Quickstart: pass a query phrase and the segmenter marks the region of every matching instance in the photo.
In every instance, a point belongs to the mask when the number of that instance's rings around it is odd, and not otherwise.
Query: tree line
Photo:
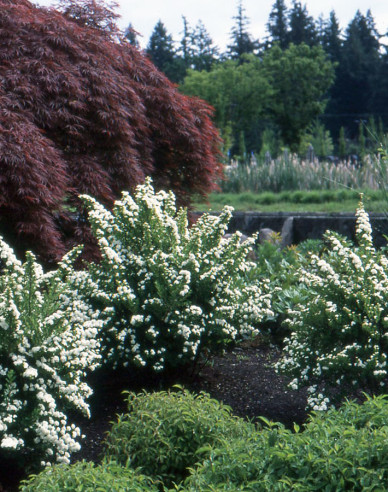
[[[372,13],[368,10],[365,15],[358,10],[345,29],[341,29],[335,11],[331,11],[329,17],[314,19],[303,4],[295,0],[287,7],[285,0],[276,0],[272,7],[266,26],[267,35],[262,39],[255,39],[249,31],[249,22],[242,0],[239,0],[227,50],[221,53],[201,21],[193,28],[184,16],[181,40],[175,41],[160,19],[155,26],[145,50],[155,65],[186,94],[198,96],[208,101],[215,109],[214,118],[224,140],[224,152],[231,155],[270,152],[275,155],[285,146],[293,150],[305,149],[307,144],[314,142],[318,154],[337,153],[341,158],[348,154],[366,152],[368,144],[368,135],[365,131],[366,125],[378,141],[388,125],[388,47],[384,44],[383,35],[377,31]],[[130,24],[125,34],[130,43],[138,44],[136,33]]]

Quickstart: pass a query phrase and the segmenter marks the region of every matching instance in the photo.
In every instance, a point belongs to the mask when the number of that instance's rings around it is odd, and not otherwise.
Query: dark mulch
[[[302,424],[306,419],[306,390],[291,391],[287,387],[287,379],[278,375],[272,367],[280,355],[280,350],[276,346],[258,341],[243,344],[224,354],[212,357],[188,373],[170,376],[167,380],[162,381],[154,376],[147,376],[130,373],[113,376],[107,379],[96,374],[91,382],[92,387],[97,388],[92,405],[94,413],[91,419],[79,423],[86,437],[80,452],[73,456],[74,460],[84,459],[98,461],[101,455],[104,437],[116,415],[127,411],[122,393],[123,388],[136,392],[146,388],[150,390],[166,389],[177,383],[194,392],[204,391],[216,399],[230,406],[235,415],[255,420],[261,416],[274,421],[281,422],[288,427],[292,427],[294,423]]]
[[[144,388],[151,389],[163,389],[178,383],[195,392],[204,391],[208,393],[214,398],[230,406],[235,415],[252,419],[263,416],[270,420],[281,422],[289,428],[295,423],[302,424],[306,419],[306,394],[304,390],[292,391],[287,388],[287,379],[275,373],[273,366],[280,354],[280,350],[276,346],[264,343],[259,338],[255,343],[243,344],[224,354],[212,357],[190,374],[185,374],[185,378],[173,376],[168,380],[160,381],[154,376],[147,376],[130,373],[105,377],[97,373],[92,376],[90,383],[96,389],[91,405],[93,412],[91,419],[78,421],[85,436],[81,451],[73,456],[73,461],[84,459],[98,462],[103,451],[104,437],[116,415],[126,411],[122,390],[140,391]],[[16,483],[19,477],[7,467],[2,476],[0,464],[0,491],[12,492],[17,489]]]

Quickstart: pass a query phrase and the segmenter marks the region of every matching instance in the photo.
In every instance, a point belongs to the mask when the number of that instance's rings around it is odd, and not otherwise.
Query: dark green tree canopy
[[[135,48],[139,48],[140,45],[138,39],[139,34],[134,28],[132,24],[133,23],[130,23],[125,30],[124,35],[125,37],[131,45],[137,47]]]
[[[232,59],[236,59],[240,58],[244,54],[249,54],[254,52],[257,47],[258,43],[253,40],[246,27],[249,25],[249,20],[245,14],[245,10],[242,3],[242,0],[239,0],[238,7],[237,15],[233,17],[236,22],[232,29],[231,34],[232,44],[228,45],[229,54]]]
[[[314,20],[308,13],[307,10],[306,5],[302,5],[299,1],[294,0],[293,5],[289,13],[289,24],[288,41],[289,43],[298,44],[304,43],[310,46],[317,44],[317,33]]]
[[[171,80],[175,80],[175,56],[176,52],[172,36],[168,33],[166,28],[160,19],[155,26],[148,43],[146,51],[151,60],[159,70],[160,70]]]
[[[268,31],[271,44],[277,42],[282,49],[286,48],[288,44],[288,10],[285,4],[284,0],[276,0],[272,7],[267,25],[267,31]]]
[[[321,44],[325,51],[333,62],[340,62],[342,54],[342,35],[338,20],[334,11],[331,11],[328,20],[324,23],[323,30],[321,38]]]
[[[192,67],[196,70],[209,70],[218,57],[218,48],[214,45],[212,40],[202,21],[199,21],[192,33],[192,46],[191,50],[192,56]]]
[[[318,116],[323,113],[327,102],[326,96],[334,78],[334,68],[321,46],[310,47],[305,44],[295,45],[291,44],[285,51],[276,45],[263,58],[263,70],[273,90],[273,98],[268,102],[273,119],[280,129],[283,140],[293,150],[297,148],[302,134],[314,120]]]

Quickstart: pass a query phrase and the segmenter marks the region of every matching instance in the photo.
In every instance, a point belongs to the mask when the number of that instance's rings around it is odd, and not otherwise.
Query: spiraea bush
[[[224,446],[213,447],[206,459],[195,468],[179,490],[187,492],[234,491],[256,492],[261,491],[285,491],[294,490],[309,492],[313,490],[336,491],[352,490],[357,491],[388,490],[388,429],[386,424],[388,416],[388,402],[385,396],[366,400],[362,405],[347,401],[339,410],[331,409],[327,412],[314,412],[302,433],[296,425],[294,432],[276,424],[272,424],[251,435],[249,439],[237,439],[225,441]]]
[[[65,256],[57,271],[44,273],[33,254],[27,253],[25,263],[20,262],[6,243],[0,240],[0,255],[2,271],[0,277],[0,457],[14,459],[22,466],[31,466],[55,462],[69,462],[70,454],[80,449],[81,430],[68,418],[68,411],[79,411],[88,416],[89,410],[87,399],[93,390],[84,382],[85,371],[96,367],[100,359],[97,335],[102,325],[97,312],[93,311],[86,302],[74,297],[74,284],[70,277],[66,278],[77,251]]]
[[[195,395],[185,390],[150,393],[145,392],[140,394],[128,393],[128,413],[119,417],[108,434],[107,440],[106,456],[125,466],[140,467],[143,473],[170,485],[172,480],[177,483],[187,476],[189,467],[193,467],[197,461],[203,459],[210,447],[221,443],[224,439],[247,438],[255,431],[255,426],[232,415],[230,408],[211,398],[205,392]]]
[[[204,349],[213,350],[224,346],[227,342],[256,333],[260,322],[267,316],[271,315],[269,294],[265,282],[248,281],[247,273],[254,264],[246,260],[254,238],[240,244],[240,235],[236,233],[228,239],[223,238],[232,212],[228,207],[217,217],[205,214],[189,229],[187,213],[184,209],[176,210],[174,193],[162,191],[156,192],[148,178],[145,184],[138,186],[134,198],[125,191],[110,213],[92,197],[82,196],[89,212],[89,221],[100,248],[102,259],[98,264],[91,264],[89,270],[91,280],[83,294],[107,317],[102,339],[104,361],[112,363],[114,367],[132,365],[145,366],[156,371],[183,365],[194,360]]]
[[[327,233],[326,238],[329,244],[328,251],[320,257],[313,253],[307,266],[301,267],[299,279],[306,287],[307,298],[287,313],[287,324],[292,331],[291,336],[285,340],[284,355],[277,365],[277,370],[287,374],[293,378],[290,385],[293,389],[307,384],[309,393],[308,405],[315,410],[325,410],[335,395],[339,398],[348,390],[346,383],[355,388],[367,388],[373,392],[382,392],[386,387],[388,371],[387,361],[388,349],[388,261],[384,252],[375,249],[372,242],[372,231],[368,216],[361,202],[357,211],[356,233],[358,245],[354,246],[335,233]]]

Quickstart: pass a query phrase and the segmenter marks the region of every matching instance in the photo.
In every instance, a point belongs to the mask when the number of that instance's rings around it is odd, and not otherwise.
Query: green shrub
[[[299,279],[306,287],[307,298],[288,312],[287,324],[292,331],[291,336],[285,341],[284,356],[277,364],[277,370],[292,377],[290,388],[297,388],[303,385],[309,386],[308,404],[313,410],[326,409],[331,398],[339,398],[350,389],[344,384],[349,381],[353,388],[363,387],[375,392],[382,392],[386,386],[388,370],[387,364],[388,346],[388,260],[382,251],[377,251],[372,245],[372,232],[368,217],[361,202],[357,214],[356,233],[359,247],[355,247],[335,233],[327,233],[326,238],[329,244],[327,253],[320,257],[313,253],[308,264],[300,270]]]
[[[203,456],[209,446],[217,445],[223,438],[231,439],[248,436],[256,429],[253,425],[231,415],[230,409],[203,393],[194,395],[185,390],[174,392],[145,393],[140,394],[128,393],[128,414],[121,415],[108,434],[106,455],[123,465],[128,463],[133,467],[141,467],[142,472],[154,478],[160,478],[166,483],[182,480],[186,476],[188,467],[192,467]]]
[[[306,298],[305,287],[299,283],[299,279],[298,272],[301,267],[306,264],[308,253],[312,251],[318,252],[322,249],[322,245],[321,241],[313,240],[308,240],[295,246],[279,249],[278,245],[269,241],[265,241],[257,246],[256,253],[257,258],[255,267],[249,274],[251,279],[267,279],[272,297],[272,303],[273,317],[268,319],[269,322],[262,325],[262,333],[266,330],[275,337],[276,341],[282,342],[287,331],[285,325],[281,323],[285,317],[285,313],[292,308],[298,303],[302,303]]]
[[[264,204],[266,205],[275,203],[275,202],[279,201],[279,199],[276,194],[269,192],[265,193],[262,193],[256,196],[255,200],[255,203]]]
[[[303,200],[306,195],[304,191],[294,191],[290,196],[290,201],[294,203],[305,203],[304,200]]]
[[[362,491],[377,491],[388,490],[388,403],[386,396],[368,400],[362,405],[348,402],[339,410],[332,409],[325,413],[320,412],[312,415],[303,433],[295,426],[295,433],[273,424],[256,433],[249,439],[238,439],[225,442],[223,446],[213,448],[209,457],[196,467],[186,481],[182,489],[187,492],[234,491],[240,490],[256,492],[263,491],[284,491],[295,490],[307,492],[315,490],[332,492],[345,490]]]
[[[73,297],[77,275],[70,266],[78,250],[65,257],[56,271],[44,273],[33,254],[27,252],[25,264],[18,261],[13,251],[0,239],[0,254],[2,269],[0,282],[0,457],[15,459],[23,466],[51,462],[68,462],[71,453],[80,449],[80,429],[68,419],[68,411],[79,411],[89,416],[89,407],[86,400],[92,392],[89,386],[84,382],[85,370],[93,370],[100,360],[99,347],[96,336],[101,327],[101,322],[97,321],[98,313],[91,313],[89,304]]]
[[[93,231],[100,245],[102,259],[99,264],[90,266],[91,282],[83,294],[108,315],[108,320],[103,336],[104,360],[112,362],[113,366],[135,364],[159,371],[183,365],[195,359],[203,349],[215,350],[223,347],[228,342],[257,332],[259,324],[267,315],[271,315],[269,294],[264,293],[266,283],[247,282],[247,273],[254,265],[246,260],[254,239],[240,243],[240,234],[236,233],[227,240],[224,236],[232,211],[227,207],[218,217],[203,214],[192,227],[188,229],[187,214],[185,210],[176,211],[174,194],[161,191],[156,194],[148,178],[144,186],[138,186],[134,200],[128,193],[123,193],[122,200],[116,202],[112,214],[91,198],[84,197]]]
[[[149,477],[146,477],[129,468],[121,466],[113,462],[104,461],[100,466],[90,462],[81,461],[71,465],[62,464],[46,468],[40,474],[31,476],[28,480],[23,481],[20,488],[20,492],[94,492],[98,491],[111,492],[157,492],[158,488]]]

